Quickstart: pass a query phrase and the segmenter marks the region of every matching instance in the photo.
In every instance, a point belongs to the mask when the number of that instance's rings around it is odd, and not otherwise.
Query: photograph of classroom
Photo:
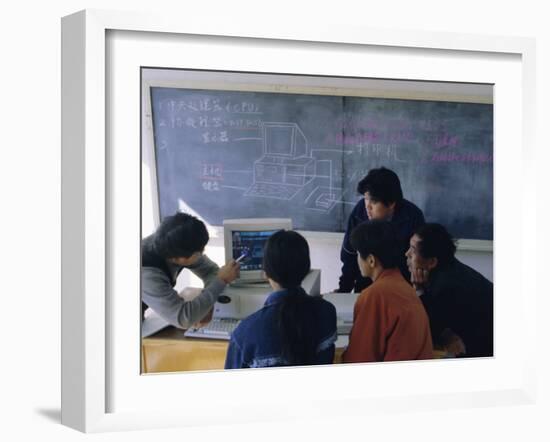
[[[398,80],[141,68],[141,208],[141,294],[141,373],[152,373],[327,364],[493,357],[493,85]]]

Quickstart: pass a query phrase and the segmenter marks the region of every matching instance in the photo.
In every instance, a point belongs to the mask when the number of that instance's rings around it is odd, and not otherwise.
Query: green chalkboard
[[[484,104],[319,95],[204,90],[152,87],[151,97],[158,186],[161,218],[182,208],[182,201],[213,225],[221,225],[224,218],[268,217],[291,217],[296,229],[318,231],[344,231],[348,215],[360,197],[356,191],[357,182],[373,167],[385,166],[395,171],[400,177],[405,197],[420,206],[428,221],[442,222],[457,238],[493,240],[493,106]]]

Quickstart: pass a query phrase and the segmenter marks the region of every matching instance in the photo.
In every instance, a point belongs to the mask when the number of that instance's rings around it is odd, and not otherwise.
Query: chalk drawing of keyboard
[[[284,184],[268,183],[260,182],[256,182],[246,191],[245,196],[251,196],[289,200],[295,196],[298,191],[303,187],[299,186]]]

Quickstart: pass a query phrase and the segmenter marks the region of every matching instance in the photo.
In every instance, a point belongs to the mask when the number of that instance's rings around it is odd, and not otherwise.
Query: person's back
[[[343,355],[343,362],[367,362],[427,359],[433,358],[433,348],[428,317],[412,286],[404,279],[398,267],[400,250],[393,225],[389,221],[372,220],[364,223],[355,228],[351,235],[351,243],[358,254],[357,262],[362,275],[372,279],[373,283],[363,291],[357,300],[354,309],[354,319],[349,338],[349,345]]]
[[[329,364],[333,362],[334,352],[336,312],[334,306],[320,297],[310,296],[303,292],[291,294],[286,290],[281,290],[270,294],[263,308],[243,320],[232,334],[230,346],[226,360],[225,368],[253,368],[296,365],[308,365]],[[298,298],[294,301],[302,305],[292,319],[311,332],[311,336],[316,345],[315,351],[301,361],[288,361],[283,354],[283,339],[280,329],[280,317],[283,304],[290,295]]]
[[[395,268],[383,271],[374,283],[362,291],[356,302],[354,309],[354,322],[350,335],[348,348],[344,356],[344,362],[394,361],[405,360],[430,359],[434,357],[428,318],[422,304],[410,284],[404,279],[399,270]]]
[[[270,284],[275,291],[269,295],[263,308],[243,320],[232,334],[226,358],[225,368],[250,368],[280,366],[326,364],[332,363],[334,356],[334,344],[337,338],[336,325],[336,312],[334,306],[321,298],[307,295],[300,285],[310,270],[309,248],[305,239],[297,232],[281,230],[275,233],[268,239],[264,251],[264,270]]]

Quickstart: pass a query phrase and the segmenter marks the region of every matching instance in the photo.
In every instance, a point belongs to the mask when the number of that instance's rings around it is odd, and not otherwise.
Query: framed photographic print
[[[513,218],[507,216],[507,201],[534,198],[508,177],[521,170],[527,183],[536,179],[527,173],[533,161],[532,126],[534,109],[534,41],[527,39],[405,31],[395,32],[340,26],[247,26],[196,19],[183,24],[174,17],[91,10],[64,17],[62,25],[63,74],[62,187],[62,423],[86,432],[177,426],[206,425],[214,419],[219,423],[237,423],[331,415],[355,416],[373,412],[497,405],[501,403],[532,403],[534,395],[534,324],[528,319],[535,314],[535,282],[526,277],[526,264],[519,268],[505,257],[514,254],[524,263],[528,247],[536,242],[528,226],[533,214],[526,211]],[[169,86],[175,72],[184,71],[200,90],[234,90],[230,80],[248,76],[285,78],[286,82],[267,81],[281,92],[344,96],[357,89],[387,97],[394,82],[417,85],[403,93],[410,99],[429,100],[438,95],[453,102],[452,94],[482,96],[493,105],[493,130],[494,227],[489,242],[472,243],[473,251],[493,251],[495,294],[495,349],[493,358],[357,364],[255,370],[213,371],[144,375],[140,331],[140,242],[142,235],[153,230],[162,212],[158,190],[154,188],[156,168],[146,148],[154,118],[147,112],[144,75],[165,75],[164,84]],[[220,172],[216,162],[206,162],[201,189],[215,192]],[[324,190],[313,198],[321,208],[331,204],[334,185],[322,183]],[[342,238],[318,233],[307,237],[330,249]],[[223,144],[224,134],[204,131],[197,134],[202,143]],[[221,258],[223,245],[213,231],[212,255]],[[292,127],[293,149],[300,149],[299,128]],[[269,127],[291,129],[273,116]],[[508,241],[508,231],[514,231],[515,241]],[[202,124],[188,119],[178,124]],[[310,162],[328,160],[310,156]],[[196,73],[209,73],[208,81]],[[441,91],[432,90],[437,85],[446,85]],[[453,143],[451,137],[436,142]]]

